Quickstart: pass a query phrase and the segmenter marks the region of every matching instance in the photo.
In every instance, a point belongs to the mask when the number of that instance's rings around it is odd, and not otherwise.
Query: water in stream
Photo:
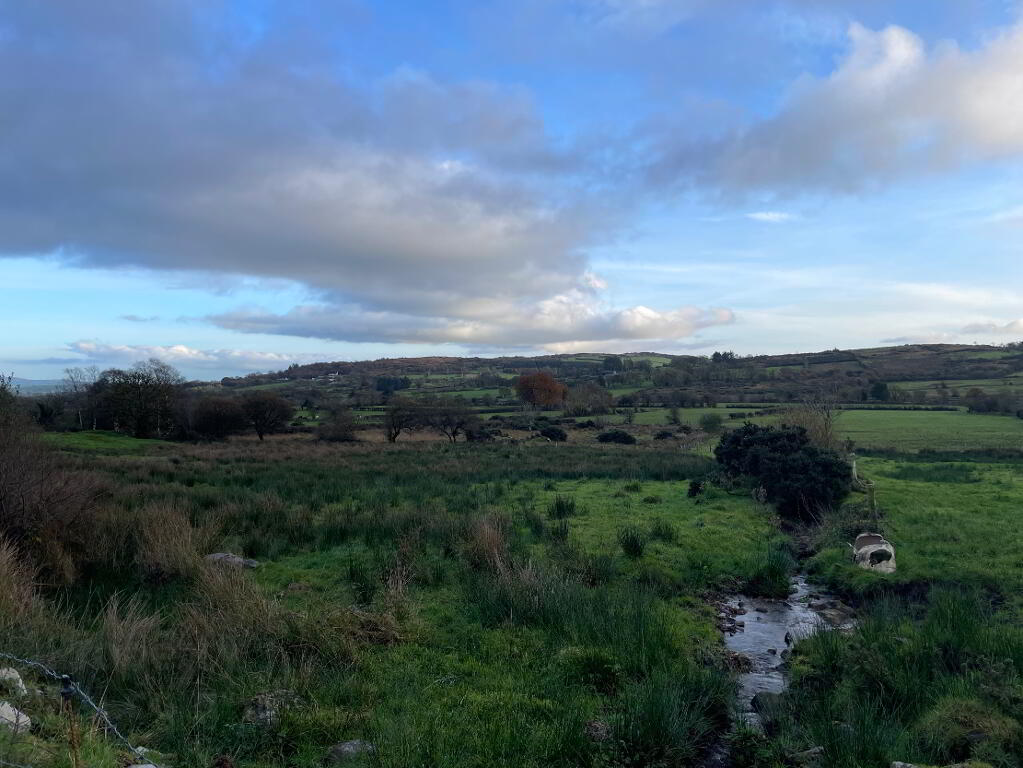
[[[737,720],[756,728],[761,728],[761,720],[754,708],[753,699],[759,693],[781,693],[787,686],[786,660],[794,643],[810,634],[818,628],[850,629],[854,622],[852,610],[826,591],[809,584],[802,574],[792,579],[792,591],[787,599],[754,598],[738,595],[731,597],[722,607],[722,627],[727,650],[743,656],[736,713]],[[727,750],[720,744],[705,766],[729,766]]]

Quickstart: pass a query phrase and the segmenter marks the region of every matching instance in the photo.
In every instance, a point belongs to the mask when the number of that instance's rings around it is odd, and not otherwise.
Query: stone
[[[267,727],[274,727],[279,723],[281,713],[284,709],[300,704],[300,698],[291,691],[282,689],[256,695],[246,704],[243,714],[243,722],[260,725]]]
[[[610,739],[612,734],[611,727],[608,723],[600,720],[591,720],[586,723],[584,731],[587,738],[594,742],[599,743],[605,742]]]
[[[854,561],[862,568],[882,573],[894,573],[896,569],[895,551],[894,546],[879,534],[866,532],[858,535],[853,544]]]
[[[9,693],[19,696],[27,696],[28,690],[23,681],[18,671],[13,668],[9,667],[0,669],[0,685],[7,689]]]
[[[0,701],[0,726],[4,727],[16,734],[30,731],[32,726],[32,722],[28,715],[25,714],[6,701]]]
[[[369,742],[362,740],[357,739],[343,742],[342,742],[331,747],[323,761],[326,764],[334,764],[349,761],[363,754],[371,754],[375,752],[375,746]]]
[[[790,755],[788,760],[797,765],[810,765],[814,764],[820,759],[824,752],[824,747],[816,746],[809,749]]]
[[[220,552],[222,553],[212,553],[205,556],[206,561],[237,568],[257,568],[260,564],[258,561],[241,557],[232,553]]]

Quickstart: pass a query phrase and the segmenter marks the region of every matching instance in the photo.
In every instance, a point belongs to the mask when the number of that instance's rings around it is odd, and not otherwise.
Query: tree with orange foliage
[[[556,379],[551,374],[544,372],[539,373],[520,376],[515,382],[515,389],[520,399],[525,403],[533,407],[548,408],[557,406],[563,403],[568,388]]]

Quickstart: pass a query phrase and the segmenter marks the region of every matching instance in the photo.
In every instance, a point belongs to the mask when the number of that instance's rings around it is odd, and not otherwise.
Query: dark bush
[[[764,489],[766,500],[774,504],[782,516],[799,519],[808,519],[821,509],[836,507],[851,489],[851,467],[838,453],[812,445],[805,429],[791,426],[761,426],[747,423],[742,427],[722,437],[715,449],[715,457],[727,475],[751,479]]]
[[[665,440],[674,438],[674,433],[670,430],[661,430],[655,434],[654,440]]]
[[[549,426],[539,431],[540,435],[547,438],[553,442],[563,442],[568,439],[568,435],[564,429],[554,426]]]
[[[598,435],[598,441],[604,443],[635,444],[637,439],[626,431],[616,429],[605,432]]]

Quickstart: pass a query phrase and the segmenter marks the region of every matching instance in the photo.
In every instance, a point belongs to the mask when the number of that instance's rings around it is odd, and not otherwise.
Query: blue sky
[[[1016,1],[964,0],[930,3],[866,0],[450,0],[434,2],[346,0],[91,3],[86,0],[0,0],[0,329],[0,369],[27,378],[57,378],[70,365],[120,366],[155,355],[200,378],[280,368],[295,361],[425,355],[484,355],[571,351],[780,352],[930,341],[1001,343],[1023,338],[1023,17]]]

